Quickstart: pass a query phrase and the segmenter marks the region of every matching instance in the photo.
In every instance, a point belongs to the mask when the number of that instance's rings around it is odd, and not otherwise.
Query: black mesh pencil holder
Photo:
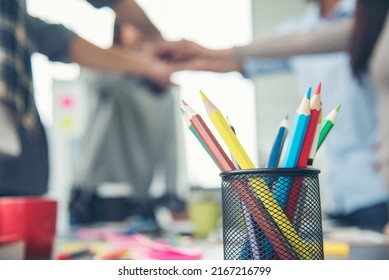
[[[275,168],[273,169],[258,169],[224,172],[220,174],[222,178],[222,204],[224,260],[283,260],[287,259],[298,260],[324,260],[320,196],[318,175],[320,171],[316,169]]]

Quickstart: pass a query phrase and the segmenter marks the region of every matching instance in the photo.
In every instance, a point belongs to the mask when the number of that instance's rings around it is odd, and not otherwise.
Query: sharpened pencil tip
[[[316,89],[315,93],[316,95],[321,93],[321,88],[322,84],[320,81]]]
[[[201,97],[203,101],[207,100],[207,98],[204,93],[200,90],[199,92],[200,92]]]
[[[287,113],[285,116],[285,120],[288,120],[288,116],[289,117]]]
[[[185,114],[185,110],[181,107],[180,106],[180,110],[183,115]]]
[[[181,102],[182,102],[184,106],[188,106],[188,105],[182,98]]]
[[[338,104],[336,108],[336,110],[338,113],[341,107],[341,104]]]
[[[311,86],[308,90],[307,95],[306,94],[307,99],[310,99],[311,97],[312,90]]]

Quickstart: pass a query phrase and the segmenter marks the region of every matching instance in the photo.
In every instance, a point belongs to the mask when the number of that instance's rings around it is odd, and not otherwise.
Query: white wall
[[[194,1],[168,0],[159,1],[151,0],[140,0],[139,2],[167,39],[177,39],[186,38],[212,48],[225,48],[250,42],[252,38],[251,0],[198,0]],[[33,62],[37,104],[48,131],[51,155],[51,181],[49,194],[60,201],[59,223],[61,231],[67,228],[67,201],[73,176],[72,155],[79,136],[78,129],[71,131],[62,127],[58,118],[64,115],[54,113],[59,111],[57,96],[53,96],[53,79],[66,82],[56,84],[58,92],[72,93],[77,102],[82,102],[82,98],[78,99],[74,91],[83,91],[70,83],[71,89],[63,89],[69,85],[66,81],[75,81],[79,74],[78,66],[49,63],[43,55],[35,55]],[[224,114],[228,115],[238,132],[240,140],[255,163],[256,162],[255,99],[253,84],[237,73],[219,74],[202,72],[194,73],[189,71],[176,74],[173,79],[180,87],[176,97],[179,99],[183,98],[198,111],[209,124],[198,90],[202,89],[214,103],[218,105]],[[101,47],[107,47],[111,43],[114,14],[107,8],[97,10],[82,0],[28,0],[29,13],[51,22],[62,23],[83,37]],[[182,129],[182,147],[181,163],[188,168],[188,177],[182,176],[182,187],[186,188],[188,184],[209,187],[220,186],[219,172],[212,161],[183,124],[181,118],[178,122]],[[76,113],[78,120],[74,118],[76,125],[82,121],[78,110]]]
[[[258,76],[253,79],[255,85],[256,95],[258,154],[259,164],[264,166],[266,162],[280,122],[287,113],[292,120],[301,98],[301,94],[297,86],[296,80],[293,73],[279,73],[275,74]],[[306,0],[253,0],[253,26],[254,38],[260,37],[271,32],[278,24],[287,19],[304,13],[306,6]]]
[[[225,48],[250,43],[252,35],[251,1],[247,0],[198,0],[194,1],[168,0],[159,1],[151,0],[142,0],[138,2],[145,8],[151,18],[159,27],[165,37],[173,40],[185,38],[211,48]],[[251,81],[244,79],[239,73],[219,74],[204,72],[184,72],[173,75],[173,79],[180,87],[180,96],[198,112],[208,124],[223,147],[228,151],[226,147],[206,115],[204,107],[199,94],[200,89],[227,115],[236,128],[240,141],[254,162],[256,162],[256,142],[255,103],[254,88]],[[189,184],[207,187],[216,187],[220,185],[219,171],[213,162],[181,120],[183,128],[184,144]]]

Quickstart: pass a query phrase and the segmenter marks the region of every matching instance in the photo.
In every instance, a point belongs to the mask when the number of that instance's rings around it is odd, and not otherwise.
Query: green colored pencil
[[[318,151],[324,141],[328,135],[335,123],[336,119],[336,118],[341,107],[341,104],[338,104],[336,108],[331,111],[324,119],[322,123],[322,127],[320,131],[320,134],[316,151]]]

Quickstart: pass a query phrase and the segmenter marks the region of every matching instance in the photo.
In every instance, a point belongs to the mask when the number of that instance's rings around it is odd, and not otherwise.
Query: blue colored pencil
[[[269,159],[267,166],[269,168],[274,168],[278,167],[280,158],[284,144],[288,131],[288,115],[286,115],[284,119],[281,121],[277,135],[270,154]]]
[[[289,168],[295,168],[297,164],[304,139],[310,116],[310,103],[311,89],[310,87],[307,93],[302,100],[296,112],[294,122],[291,131],[291,135],[289,140],[283,165],[282,167]],[[283,177],[283,176],[278,179],[275,190],[274,196],[281,208],[285,209],[292,181],[292,177]]]
[[[298,161],[302,146],[304,140],[307,127],[309,122],[310,116],[310,98],[312,89],[310,87],[307,93],[302,100],[300,105],[297,109],[288,145],[286,152],[285,159],[282,167],[292,168],[296,167]]]

